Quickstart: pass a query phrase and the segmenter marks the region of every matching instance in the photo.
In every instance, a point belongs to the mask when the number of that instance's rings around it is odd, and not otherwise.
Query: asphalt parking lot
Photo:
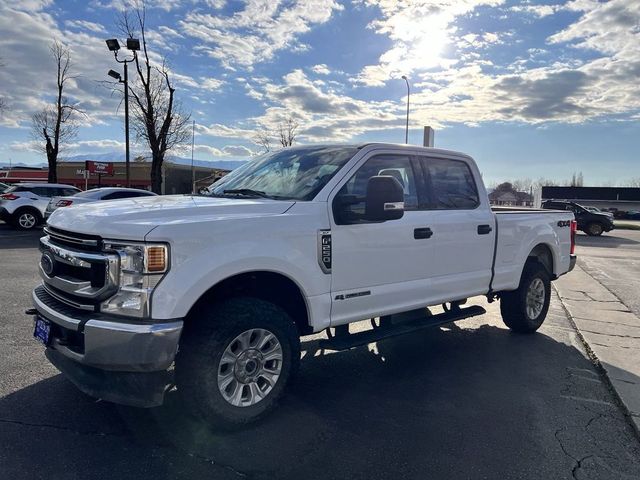
[[[640,443],[603,378],[587,357],[572,325],[555,295],[547,321],[536,336],[513,335],[501,323],[498,306],[474,298],[489,310],[484,316],[340,353],[318,351],[314,339],[305,342],[300,376],[275,414],[248,430],[229,435],[211,431],[183,414],[174,396],[161,408],[146,410],[120,407],[84,396],[46,361],[41,348],[31,337],[32,321],[22,313],[29,307],[30,291],[37,282],[37,233],[17,233],[0,222],[0,445],[0,477],[13,479],[174,478],[375,478],[600,479],[640,478]],[[612,279],[610,285],[631,301],[624,285],[639,278],[640,232],[616,231],[601,238],[578,237],[582,265]],[[624,274],[624,282],[615,279]]]

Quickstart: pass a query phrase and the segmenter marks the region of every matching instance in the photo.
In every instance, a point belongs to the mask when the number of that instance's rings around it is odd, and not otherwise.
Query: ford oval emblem
[[[49,252],[46,252],[42,255],[40,263],[43,271],[47,276],[52,276],[55,268],[55,261],[53,257]]]

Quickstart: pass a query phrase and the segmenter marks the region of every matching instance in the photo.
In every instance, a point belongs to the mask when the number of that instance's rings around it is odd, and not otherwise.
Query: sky
[[[403,74],[411,84],[409,143],[422,144],[422,126],[434,127],[436,147],[462,151],[476,158],[486,183],[525,178],[547,178],[561,182],[582,171],[587,185],[621,185],[640,174],[640,0],[511,1],[492,0],[146,0],[147,38],[154,62],[166,61],[180,102],[195,122],[195,157],[202,160],[246,160],[261,150],[252,140],[258,130],[273,130],[287,116],[299,122],[297,143],[404,142],[407,89]],[[64,155],[120,153],[124,151],[123,110],[120,97],[104,85],[108,69],[121,69],[105,46],[106,38],[124,39],[117,26],[118,14],[133,5],[127,0],[0,0],[0,96],[6,106],[0,116],[0,162],[38,164],[46,160],[34,147],[31,131],[31,115],[53,100],[55,67],[48,48],[56,39],[70,48],[74,75],[66,95],[84,111],[77,138],[65,148]],[[190,157],[191,144],[173,154]],[[133,150],[145,151],[141,143]]]

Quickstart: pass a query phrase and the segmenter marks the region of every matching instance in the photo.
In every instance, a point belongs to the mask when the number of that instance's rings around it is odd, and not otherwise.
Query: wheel
[[[500,303],[501,315],[504,322],[511,330],[520,333],[533,333],[541,326],[546,316],[549,307],[551,286],[549,273],[543,265],[534,261],[526,264],[517,290],[502,293]]]
[[[601,236],[604,230],[602,224],[595,222],[588,224],[585,233],[590,236]]]
[[[12,222],[15,227],[24,230],[30,230],[34,228],[41,223],[42,218],[39,212],[35,210],[31,209],[24,209],[20,210],[14,214]]]
[[[210,307],[202,306],[186,323],[175,364],[176,384],[181,398],[189,410],[215,428],[224,429],[234,429],[258,420],[274,408],[282,395],[288,382],[297,371],[300,359],[300,347],[299,334],[293,321],[283,309],[267,301],[249,297],[236,297]]]

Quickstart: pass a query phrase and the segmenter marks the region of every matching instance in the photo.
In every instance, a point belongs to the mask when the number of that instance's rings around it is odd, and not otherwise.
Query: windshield
[[[210,194],[214,196],[238,196],[263,197],[277,199],[311,200],[333,176],[358,150],[354,147],[326,147],[318,147],[286,148],[276,152],[267,153],[248,162],[209,187]]]

